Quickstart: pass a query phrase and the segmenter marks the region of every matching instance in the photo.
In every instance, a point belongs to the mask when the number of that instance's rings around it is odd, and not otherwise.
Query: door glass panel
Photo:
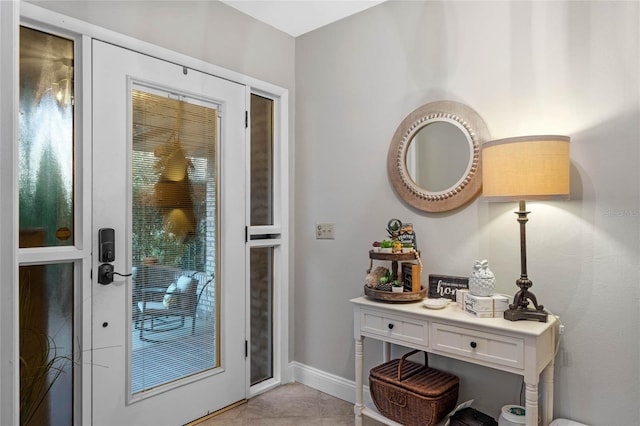
[[[250,299],[251,319],[251,386],[273,377],[273,287],[274,247],[257,247],[250,250],[251,295]]]
[[[217,266],[217,161],[218,115],[215,106],[167,95],[137,87],[132,93],[132,247],[133,280],[132,297],[131,393],[137,393],[218,367],[219,363],[219,330],[216,270]]]
[[[47,246],[65,246],[74,244],[73,165],[73,147],[74,143],[73,124],[73,102],[74,44],[71,40],[24,27],[20,27],[20,79],[19,150],[19,211],[20,247]]]
[[[273,131],[273,100],[252,94],[251,99],[251,205],[251,226],[273,225],[273,172],[274,168]]]
[[[73,425],[73,331],[74,294],[73,263],[24,266],[19,267],[19,290],[20,394],[20,425]]]

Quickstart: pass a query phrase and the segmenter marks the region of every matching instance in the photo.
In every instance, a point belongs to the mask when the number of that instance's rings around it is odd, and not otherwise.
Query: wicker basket
[[[407,426],[417,426],[434,425],[453,409],[457,404],[459,385],[459,378],[454,375],[428,367],[427,362],[427,355],[425,351],[425,366],[405,359],[419,351],[415,350],[406,354],[400,359],[395,359],[370,369],[369,383],[371,396],[375,405],[381,414],[390,419]]]

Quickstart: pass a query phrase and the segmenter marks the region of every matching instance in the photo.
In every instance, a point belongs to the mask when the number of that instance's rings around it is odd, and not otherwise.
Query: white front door
[[[245,333],[245,116],[247,93],[244,86],[105,43],[93,41],[92,86],[93,181],[92,342],[92,412],[94,425],[181,425],[247,397]]]

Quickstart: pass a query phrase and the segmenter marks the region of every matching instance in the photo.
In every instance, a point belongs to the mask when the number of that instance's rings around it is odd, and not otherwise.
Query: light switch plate
[[[335,223],[317,223],[316,226],[316,239],[335,239]]]

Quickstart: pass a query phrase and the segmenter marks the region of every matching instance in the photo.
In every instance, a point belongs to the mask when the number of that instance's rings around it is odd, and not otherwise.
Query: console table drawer
[[[414,320],[404,317],[384,314],[376,311],[361,310],[361,332],[387,338],[385,340],[393,340],[412,344],[416,344],[426,348],[429,343],[429,327],[427,321]]]
[[[472,359],[477,363],[481,361],[520,369],[524,369],[524,339],[506,336],[446,325],[437,323],[433,323],[432,329],[433,349],[444,352]]]

